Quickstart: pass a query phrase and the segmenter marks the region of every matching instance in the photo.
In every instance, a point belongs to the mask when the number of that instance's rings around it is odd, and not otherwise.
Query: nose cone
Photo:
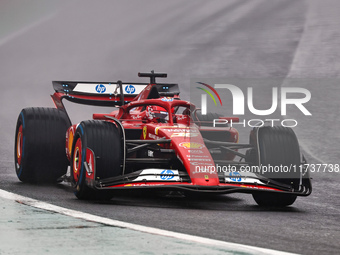
[[[219,180],[215,165],[210,153],[204,142],[200,132],[196,127],[189,127],[182,125],[184,126],[163,127],[158,129],[158,135],[161,137],[166,137],[172,140],[171,146],[177,153],[178,158],[181,160],[191,179],[193,184],[197,185],[210,186],[219,185]]]

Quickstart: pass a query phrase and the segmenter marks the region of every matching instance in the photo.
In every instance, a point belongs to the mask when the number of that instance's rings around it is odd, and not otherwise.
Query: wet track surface
[[[137,72],[163,71],[168,73],[168,81],[180,83],[182,99],[189,99],[190,78],[195,77],[277,78],[282,80],[281,86],[288,86],[290,81],[283,78],[310,79],[304,86],[311,91],[312,98],[308,106],[313,115],[309,118],[292,113],[289,117],[299,119],[299,125],[295,130],[309,163],[339,164],[340,139],[338,115],[340,108],[339,98],[340,50],[339,21],[340,5],[339,1],[247,1],[237,0],[233,1],[113,1],[73,1],[66,3],[57,2],[52,6],[44,5],[40,12],[31,6],[16,6],[5,0],[4,6],[14,15],[2,16],[0,40],[0,72],[1,82],[0,105],[1,130],[0,188],[60,206],[110,218],[209,238],[304,254],[337,254],[340,249],[340,202],[339,173],[313,173],[313,192],[311,196],[298,199],[293,206],[283,209],[260,209],[249,195],[235,194],[197,200],[180,197],[135,196],[118,196],[107,202],[90,202],[80,201],[75,198],[69,185],[63,183],[50,186],[39,186],[20,183],[15,174],[13,159],[14,133],[17,116],[22,108],[32,106],[53,106],[49,96],[53,92],[50,80],[138,81]],[[78,105],[70,114],[77,121],[90,117]],[[249,130],[239,130],[243,140],[247,141]],[[258,95],[259,101],[267,100],[267,94]]]

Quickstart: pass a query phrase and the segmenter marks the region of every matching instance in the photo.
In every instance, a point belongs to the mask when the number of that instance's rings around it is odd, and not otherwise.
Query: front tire
[[[80,122],[77,128],[73,145],[71,157],[71,181],[75,189],[74,193],[78,199],[87,200],[110,200],[112,196],[111,192],[98,190],[93,187],[90,187],[87,182],[87,178],[90,176],[86,169],[85,164],[88,164],[86,157],[86,150],[89,149],[93,152],[95,158],[94,162],[95,175],[93,181],[121,175],[123,171],[121,167],[123,151],[121,135],[117,127],[112,123],[104,121],[91,120]]]
[[[290,186],[296,191],[299,187],[300,174],[299,167],[301,163],[301,158],[298,140],[294,132],[291,128],[281,127],[263,127],[258,130],[258,153],[254,154],[257,156],[260,155],[260,157],[257,161],[258,165],[284,167],[292,169],[295,167],[296,171],[291,170],[290,172],[263,172],[262,175],[270,179]],[[261,206],[270,206],[283,207],[288,206],[294,203],[297,197],[295,194],[289,194],[270,192],[259,192],[257,193],[253,193],[253,197],[257,204]]]
[[[65,149],[65,137],[67,129],[71,124],[68,117],[65,112],[54,108],[48,108],[37,107],[33,108],[24,108],[19,115],[17,122],[15,140],[15,163],[16,173],[19,179],[23,182],[56,182],[58,178],[65,174],[69,163],[66,156]]]

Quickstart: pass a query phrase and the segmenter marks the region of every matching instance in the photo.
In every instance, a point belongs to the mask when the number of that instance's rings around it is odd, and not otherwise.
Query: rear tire
[[[89,187],[86,182],[86,178],[87,172],[84,165],[86,161],[86,147],[93,151],[95,158],[95,180],[118,176],[122,174],[122,170],[121,166],[123,153],[122,150],[122,141],[120,133],[115,124],[104,121],[90,120],[88,121],[84,121],[79,124],[76,131],[74,142],[72,147],[71,162],[71,178],[73,185],[75,188],[75,194],[78,199],[87,200],[110,200],[112,196],[111,192],[98,190]]]
[[[259,129],[258,138],[260,154],[260,162],[256,162],[264,166],[284,166],[288,167],[295,166],[296,171],[286,172],[282,171],[269,173],[267,172],[261,173],[261,175],[278,182],[291,185],[294,190],[299,189],[299,179],[300,175],[299,166],[301,162],[301,158],[299,144],[295,134],[291,128],[281,127],[263,127]],[[259,192],[252,195],[257,204],[261,206],[274,206],[283,207],[288,206],[294,203],[297,197],[297,195],[271,192]]]
[[[71,124],[68,117],[65,112],[54,108],[47,108],[38,107],[34,108],[24,108],[19,115],[17,122],[15,140],[15,163],[16,173],[19,179],[23,182],[56,182],[60,177],[66,173],[69,163],[66,156],[65,149],[65,138],[67,130]]]

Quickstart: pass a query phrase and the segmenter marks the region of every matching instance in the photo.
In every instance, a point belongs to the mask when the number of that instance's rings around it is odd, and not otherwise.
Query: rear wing
[[[105,82],[88,82],[66,81],[53,81],[53,87],[56,93],[62,93],[64,98],[70,101],[83,104],[95,105],[104,106],[115,106],[122,105],[133,100],[148,84],[138,83]]]
[[[168,84],[162,83],[158,84],[138,83],[127,83],[119,81],[117,82],[95,82],[61,81],[52,81],[55,92],[52,96],[57,108],[61,108],[61,100],[65,98],[70,101],[81,104],[101,106],[112,106],[114,107],[123,105],[132,101],[149,85],[153,88],[149,91],[157,90],[159,97],[163,96],[172,97],[179,94],[179,89],[178,84]]]
[[[104,106],[112,106],[114,107],[121,106],[134,100],[164,97],[172,97],[180,95],[178,84],[156,83],[155,78],[166,78],[168,74],[162,73],[155,73],[152,70],[151,73],[138,73],[139,77],[150,77],[150,83],[129,83],[118,80],[117,82],[98,82],[64,81],[52,81],[55,92],[52,96],[52,98],[57,108],[66,111],[62,102],[63,98],[76,103],[89,105]]]

